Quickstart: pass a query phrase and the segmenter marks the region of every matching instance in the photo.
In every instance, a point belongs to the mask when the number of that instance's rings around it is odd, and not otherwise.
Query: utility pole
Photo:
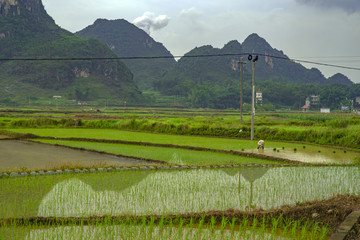
[[[243,61],[243,57],[241,57],[241,61],[239,62],[241,65],[241,89],[240,104],[240,123],[243,123],[243,64],[247,64],[244,62]]]
[[[251,140],[254,140],[254,125],[255,109],[255,63],[253,60],[252,65],[252,71],[253,69],[252,78],[252,108],[251,125]]]
[[[252,105],[251,128],[251,140],[254,140],[254,127],[255,109],[255,63],[258,59],[258,56],[257,56],[253,59],[252,55],[249,55],[248,60],[251,61],[252,59],[252,71],[253,69],[252,78]]]

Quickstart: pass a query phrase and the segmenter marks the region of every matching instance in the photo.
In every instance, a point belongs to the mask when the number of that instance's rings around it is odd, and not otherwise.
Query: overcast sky
[[[286,55],[292,58],[346,66],[360,68],[360,0],[195,0],[108,0],[104,1],[92,0],[42,0],[45,8],[59,26],[72,32],[78,31],[93,23],[97,18],[116,19],[123,19],[135,23],[149,33],[157,41],[163,43],[168,50],[174,55],[182,55],[197,46],[210,45],[221,48],[231,40],[237,40],[242,43],[249,34],[255,33],[266,39],[271,46],[279,50],[283,50]],[[304,65],[309,68],[318,67],[327,78],[338,72],[343,73],[355,82],[360,82],[360,71],[310,65]]]

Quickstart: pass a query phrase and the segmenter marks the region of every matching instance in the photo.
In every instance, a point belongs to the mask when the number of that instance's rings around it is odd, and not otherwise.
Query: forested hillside
[[[60,95],[64,98],[82,101],[103,99],[107,98],[121,102],[125,100],[135,103],[143,101],[143,97],[134,82],[132,72],[119,60],[107,60],[85,61],[81,60],[71,61],[15,61],[10,59],[22,58],[31,59],[48,58],[52,59],[61,58],[104,58],[116,56],[106,45],[96,40],[86,41],[57,26],[54,21],[46,12],[41,1],[31,0],[21,2],[6,0],[0,2],[0,50],[0,58],[10,60],[0,62],[0,101],[7,103],[21,103],[29,99],[50,98],[54,95]]]
[[[169,58],[157,59],[123,59],[126,64],[134,74],[134,79],[140,89],[146,90],[147,89],[152,88],[153,81],[159,78],[167,71],[175,65],[175,60],[169,51],[161,43],[157,42],[145,32],[127,21],[122,19],[114,20],[99,19],[94,22],[94,24],[76,33],[76,35],[84,39],[96,39],[107,44],[119,57],[157,57],[161,56]]]
[[[249,103],[251,95],[250,88],[252,76],[252,62],[247,61],[248,54],[253,52],[261,54],[255,64],[255,72],[256,86],[263,90],[265,98],[264,102],[278,107],[283,106],[291,107],[295,108],[305,102],[305,98],[312,94],[319,94],[335,87],[337,92],[343,89],[353,89],[353,83],[344,75],[338,74],[328,79],[316,68],[308,69],[298,63],[293,62],[281,51],[272,48],[267,41],[256,34],[252,34],[241,44],[237,41],[231,41],[221,49],[215,48],[209,45],[195,48],[188,53],[182,58],[178,62],[171,70],[160,79],[154,82],[154,88],[167,95],[171,95],[188,96],[192,106],[201,107],[227,108],[239,106],[240,93],[240,55],[244,58],[244,95],[245,101]],[[332,102],[323,98],[323,104],[334,106],[339,103]],[[350,91],[345,94],[342,93],[337,99],[341,99],[346,96],[349,98]],[[212,55],[212,57],[203,57],[203,55]],[[340,85],[326,86],[330,84],[342,84]],[[239,56],[227,56],[227,54],[235,55]]]

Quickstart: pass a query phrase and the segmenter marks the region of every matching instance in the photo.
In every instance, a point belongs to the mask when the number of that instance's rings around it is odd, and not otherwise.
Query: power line
[[[255,55],[265,57],[269,57],[277,59],[290,61],[309,64],[331,67],[360,71],[360,67],[353,67],[326,63],[313,61],[290,58],[281,56],[277,56],[259,53],[231,53],[227,54],[200,54],[192,55],[170,56],[143,56],[121,57],[57,57],[51,58],[47,57],[41,58],[0,58],[0,62],[3,61],[83,61],[106,60],[140,60],[163,59],[167,59],[194,58],[217,57],[238,57],[242,56]],[[350,56],[353,57],[358,57],[356,56]]]

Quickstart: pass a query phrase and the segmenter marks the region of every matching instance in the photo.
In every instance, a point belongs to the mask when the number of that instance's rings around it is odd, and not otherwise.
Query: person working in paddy
[[[257,149],[264,149],[264,144],[265,144],[264,140],[259,140]]]

